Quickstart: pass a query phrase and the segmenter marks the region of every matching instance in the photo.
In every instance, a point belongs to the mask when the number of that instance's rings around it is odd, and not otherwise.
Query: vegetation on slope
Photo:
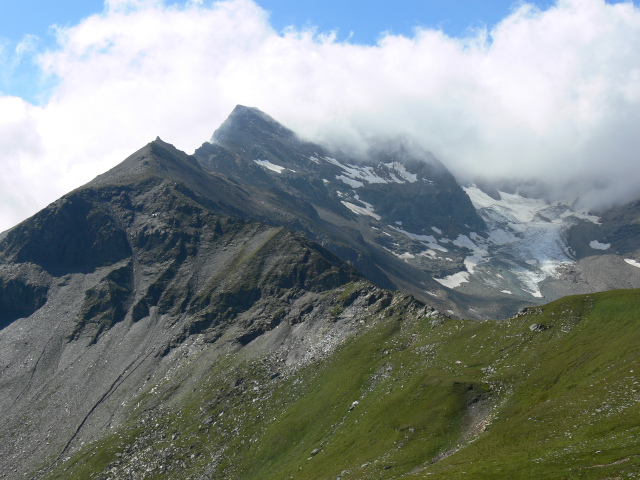
[[[128,425],[95,444],[85,446],[52,473],[50,478],[237,478],[241,479],[484,478],[632,478],[640,469],[639,441],[640,291],[631,290],[565,298],[498,323],[432,319],[416,313],[410,297],[399,296],[385,309],[362,318],[360,329],[332,353],[302,366],[284,366],[282,358],[260,353],[260,338],[232,355],[214,355],[213,348],[205,349],[163,380],[149,385],[132,405]],[[353,296],[353,283],[341,289],[343,300]]]

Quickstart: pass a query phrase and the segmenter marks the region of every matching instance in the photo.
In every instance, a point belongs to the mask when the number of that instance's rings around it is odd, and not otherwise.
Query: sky
[[[568,0],[527,2],[453,0],[376,2],[355,0],[304,1],[253,0],[73,0],[59,1],[26,0],[0,3],[0,220],[1,232],[110,168],[158,136],[190,154],[205,141],[238,103],[259,108],[308,139],[339,146],[359,147],[380,136],[406,135],[438,157],[462,182],[483,178],[544,182],[558,201],[578,198],[581,206],[601,208],[640,197],[640,10],[636,1]]]

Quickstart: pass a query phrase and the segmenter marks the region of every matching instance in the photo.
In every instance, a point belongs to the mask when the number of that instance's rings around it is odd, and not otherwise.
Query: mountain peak
[[[238,118],[243,117],[248,118],[252,117],[267,120],[275,124],[280,124],[266,113],[255,107],[250,107],[238,104],[229,115],[230,118]]]
[[[136,181],[142,177],[154,176],[175,179],[183,179],[188,175],[198,175],[202,173],[202,168],[195,158],[177,149],[173,145],[165,142],[158,137],[131,155],[121,163],[105,173],[96,177],[86,186],[96,186],[104,184]]]
[[[295,133],[278,122],[268,115],[257,108],[237,105],[228,117],[214,133],[211,138],[210,143],[224,146],[233,149],[242,148],[242,144],[248,139],[255,142],[259,142],[269,138],[273,139],[276,138],[284,142],[298,141]]]

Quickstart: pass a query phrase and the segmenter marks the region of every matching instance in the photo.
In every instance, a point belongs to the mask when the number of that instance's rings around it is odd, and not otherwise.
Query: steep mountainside
[[[232,201],[243,196],[243,190],[203,171],[194,159],[180,154],[168,145],[156,140],[110,172],[66,196],[8,232],[0,244],[0,322],[4,328],[0,332],[0,405],[3,412],[0,475],[16,477],[64,457],[72,449],[108,431],[122,420],[125,407],[150,378],[159,378],[176,357],[174,349],[194,343],[217,346],[211,351],[231,352],[283,324],[279,331],[296,331],[283,337],[282,352],[333,344],[348,331],[327,312],[336,307],[334,290],[362,278],[358,272],[325,249],[283,228],[226,215],[237,210]],[[393,297],[368,286],[363,288],[370,305]],[[214,189],[206,182],[216,182],[226,190]],[[243,209],[251,211],[251,202],[244,200]],[[316,336],[304,336],[322,327]]]
[[[601,213],[597,222],[580,223],[572,228],[567,235],[567,242],[575,256],[575,261],[561,266],[558,270],[559,275],[544,282],[543,287],[549,286],[560,296],[568,293],[602,291],[613,287],[622,288],[637,288],[640,284],[640,202],[636,201],[625,205],[616,207]]]
[[[465,260],[465,270],[447,279],[449,286],[473,296],[498,290],[506,297],[535,298],[539,301],[555,299],[564,295],[595,292],[615,288],[639,288],[640,282],[640,238],[637,234],[638,205],[634,203],[595,215],[567,204],[551,203],[547,200],[522,196],[519,192],[484,191],[473,184],[464,188],[487,225],[487,232],[457,239],[469,248],[470,254]]]
[[[436,158],[403,140],[383,142],[356,157],[301,140],[296,134],[257,109],[238,106],[207,142],[192,157],[159,140],[149,146],[162,162],[147,159],[139,162],[140,152],[90,184],[94,186],[148,181],[149,174],[181,185],[185,194],[219,214],[284,227],[317,242],[360,271],[368,279],[379,287],[404,291],[450,315],[471,318],[505,318],[524,306],[544,303],[564,295],[640,286],[640,237],[637,233],[638,202],[595,215],[567,206],[521,195],[516,189],[510,193],[468,185],[463,188]],[[22,246],[24,252],[6,252],[4,257],[20,259],[31,248],[34,261],[44,264],[61,253],[52,250],[77,244],[75,250],[90,257],[116,255],[128,247],[117,229],[110,229],[111,218],[99,209],[91,213],[96,223],[104,223],[100,241],[114,251],[96,251],[99,247],[74,231],[79,225],[36,218],[40,228],[59,240],[50,241],[43,237]],[[44,277],[22,285],[14,282],[2,289],[8,318],[23,315],[41,305]],[[65,208],[88,214],[92,206],[70,199],[73,204]],[[23,237],[23,230],[18,227],[11,235]],[[79,258],[65,260],[72,263],[85,261]]]

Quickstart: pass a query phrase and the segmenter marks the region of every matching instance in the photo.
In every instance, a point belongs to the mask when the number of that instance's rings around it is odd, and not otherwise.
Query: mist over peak
[[[385,130],[385,119],[380,117],[380,130],[376,135],[370,131],[364,136],[354,122],[348,130],[353,136],[345,137],[345,131],[306,137],[328,146],[329,150],[348,155],[356,161],[372,161],[387,162],[394,157],[403,162],[423,162],[432,166],[447,168],[461,184],[476,184],[488,193],[492,191],[499,192],[518,193],[526,197],[544,199],[550,203],[564,203],[583,209],[602,211],[640,198],[640,171],[636,163],[640,146],[635,138],[620,139],[621,144],[611,144],[609,153],[601,153],[604,144],[587,152],[563,154],[560,145],[557,152],[535,151],[524,151],[511,162],[498,158],[487,158],[487,152],[479,149],[469,162],[463,149],[470,149],[473,145],[443,144],[437,139],[430,145],[427,139],[400,131],[393,135],[393,129]]]
[[[466,176],[456,176],[463,185],[474,185],[493,198],[498,198],[501,192],[512,194],[518,194],[526,198],[533,198],[542,199],[551,204],[558,203],[565,204],[577,209],[592,211],[596,213],[602,212],[610,208],[625,204],[640,198],[640,189],[629,183],[622,181],[613,181],[602,176],[596,176],[590,177],[578,175],[574,178],[555,178],[552,171],[548,176],[530,177],[499,177],[495,178],[483,176],[470,177]]]

